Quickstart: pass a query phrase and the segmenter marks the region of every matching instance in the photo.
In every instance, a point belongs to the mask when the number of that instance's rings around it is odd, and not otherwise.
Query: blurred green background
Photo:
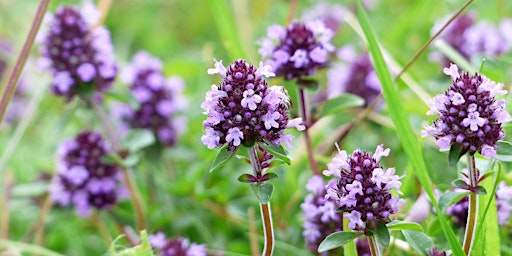
[[[149,233],[164,231],[168,237],[180,236],[189,237],[192,242],[207,244],[210,249],[250,255],[249,238],[250,215],[255,219],[255,226],[261,234],[260,216],[257,201],[249,186],[235,181],[239,175],[250,170],[250,166],[237,159],[231,161],[219,171],[209,174],[208,170],[216,154],[216,150],[208,150],[201,142],[203,116],[200,104],[211,84],[218,82],[218,78],[207,75],[206,70],[213,66],[213,58],[220,60],[226,65],[235,60],[233,56],[238,43],[250,62],[259,63],[257,39],[266,36],[266,28],[274,23],[285,24],[289,16],[298,19],[318,1],[218,0],[234,23],[239,42],[233,42],[224,37],[219,29],[214,0],[115,0],[104,24],[111,31],[117,59],[121,69],[138,50],[145,50],[163,61],[166,76],[180,75],[185,81],[184,93],[190,105],[183,115],[187,120],[187,128],[176,147],[166,149],[160,159],[148,155],[135,169],[137,182],[143,194],[147,209]],[[2,174],[12,173],[16,190],[10,201],[10,226],[9,239],[18,241],[26,239],[30,228],[40,215],[40,202],[33,197],[43,195],[38,177],[43,172],[54,172],[55,149],[63,139],[72,137],[82,129],[102,130],[102,125],[89,110],[75,102],[68,103],[40,88],[48,85],[50,76],[35,69],[39,47],[35,44],[29,65],[33,67],[23,74],[28,77],[31,94],[43,93],[41,101],[36,108],[20,141],[14,144],[9,143],[19,129],[19,125],[2,125],[0,132],[0,151],[12,150],[12,156],[7,159]],[[370,19],[383,46],[400,65],[404,66],[430,37],[430,31],[435,21],[454,12],[466,2],[458,0],[438,1],[381,0],[369,11]],[[308,166],[302,138],[299,133],[295,133],[294,147],[288,150],[293,161],[292,166],[280,166],[274,171],[279,175],[272,200],[276,238],[276,255],[309,255],[302,234],[303,217],[300,207],[306,194],[305,185],[312,174]],[[52,208],[45,222],[44,247],[68,255],[101,255],[107,252],[109,244],[98,234],[96,225],[90,220],[77,217],[72,209]],[[357,148],[373,151],[377,145],[383,143],[391,149],[390,157],[385,160],[384,166],[395,166],[400,176],[407,171],[407,159],[384,107],[354,128],[339,146],[350,152]],[[32,0],[0,0],[0,38],[12,42],[15,52],[19,53],[38,3]],[[431,96],[445,90],[450,82],[442,73],[440,64],[428,62],[427,55],[434,48],[430,47],[409,69],[408,74]],[[430,139],[425,140],[424,153],[431,176],[437,187],[446,187],[457,175],[456,168],[447,166],[447,153],[439,152]],[[401,96],[418,136],[423,125],[432,119],[424,114],[429,108],[403,82],[399,82]],[[512,12],[512,2],[504,0],[476,1],[467,9],[478,13],[477,20],[485,19],[496,23]],[[352,109],[316,124],[312,130],[315,149],[328,139],[336,128],[352,119],[363,110]],[[125,202],[108,213],[99,214],[113,239],[121,234],[116,224],[134,226],[130,203]],[[510,64],[512,55],[508,54],[499,59],[488,59],[483,73],[509,87],[512,78]],[[342,25],[333,42],[337,48],[349,44],[364,50],[365,44],[347,23]],[[413,203],[422,189],[411,171],[403,180],[404,198],[408,201],[403,212]],[[330,160],[332,151],[316,157],[322,170]],[[80,4],[80,1],[64,1],[52,0],[49,9],[51,13],[61,4]],[[315,75],[325,87],[326,72],[322,71]],[[270,84],[286,84],[293,89],[293,85],[276,77]],[[347,8],[354,9],[353,1],[341,1]],[[128,87],[119,81],[114,86],[122,91]],[[430,232],[433,236],[442,235],[438,229]],[[424,224],[429,228],[433,217]],[[106,105],[113,101],[107,98]],[[472,63],[476,68],[480,63]],[[511,180],[507,174],[502,176]]]

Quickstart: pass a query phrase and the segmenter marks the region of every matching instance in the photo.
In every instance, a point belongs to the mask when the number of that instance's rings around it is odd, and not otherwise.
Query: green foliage
[[[318,249],[318,252],[323,252],[340,247],[348,242],[353,240],[358,237],[362,235],[363,234],[359,232],[345,231],[341,231],[330,234],[321,242]]]

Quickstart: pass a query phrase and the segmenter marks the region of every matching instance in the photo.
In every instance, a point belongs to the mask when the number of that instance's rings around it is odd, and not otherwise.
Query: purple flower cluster
[[[327,198],[335,201],[337,205],[343,212],[348,212],[345,216],[349,221],[348,228],[355,230],[365,231],[366,223],[376,221],[386,223],[390,222],[390,215],[398,212],[398,207],[404,202],[397,196],[392,196],[391,191],[394,188],[399,194],[401,184],[399,176],[394,174],[396,169],[392,168],[384,170],[380,163],[381,158],[389,155],[390,149],[384,149],[383,145],[379,145],[376,150],[375,154],[359,150],[355,150],[351,156],[347,155],[346,151],[338,149],[338,153],[328,165],[328,169],[322,173],[327,176],[333,176],[337,179],[327,185]]]
[[[130,85],[130,89],[140,106],[137,110],[127,104],[119,104],[114,107],[113,111],[117,118],[121,120],[122,130],[126,130],[130,128],[140,128],[147,129],[153,132],[156,138],[164,145],[171,146],[176,143],[177,135],[184,129],[184,122],[183,118],[175,118],[176,111],[183,110],[186,106],[186,102],[180,95],[184,85],[183,80],[179,77],[173,77],[165,78],[162,72],[162,64],[160,60],[141,50],[134,56],[132,62],[122,71],[122,81]]]
[[[239,59],[226,68],[221,61],[215,61],[215,67],[208,70],[208,74],[218,74],[223,78],[219,86],[213,84],[210,91],[206,94],[205,101],[200,105],[208,116],[203,124],[206,129],[201,139],[208,148],[212,149],[228,143],[231,152],[241,145],[250,146],[257,142],[268,141],[278,146],[281,142],[289,144],[292,136],[283,134],[286,127],[295,127],[303,130],[300,119],[288,120],[289,97],[282,86],[273,86],[269,87],[264,78],[274,76],[269,67],[260,65],[258,69],[243,59]]]
[[[322,177],[320,176],[314,176],[307,182],[306,189],[311,192],[311,193],[306,196],[304,203],[301,204],[301,207],[304,212],[305,221],[303,225],[304,230],[302,235],[305,237],[309,250],[313,252],[317,252],[319,244],[330,234],[338,231],[342,231],[341,221],[343,217],[341,213],[336,212],[337,206],[336,202],[332,199],[326,199],[325,197],[327,193],[326,187]]]
[[[268,37],[260,40],[259,43],[261,47],[258,52],[260,53],[263,59],[266,59],[266,64],[272,67],[277,76],[283,76],[288,80],[296,78],[300,80],[303,76],[311,76],[317,69],[326,67],[330,51],[331,52],[335,49],[329,42],[333,35],[332,30],[328,29],[320,19],[306,24],[296,21],[289,25],[286,29],[279,25],[275,24],[268,28]]]
[[[506,185],[504,181],[501,181],[498,186],[496,192],[497,216],[499,225],[506,225],[509,221],[512,210],[512,187]],[[446,213],[453,217],[455,223],[464,228],[466,227],[467,221],[469,204],[468,197],[464,197],[464,198],[447,208]]]
[[[459,16],[451,23],[441,35],[441,38],[449,45],[457,51],[463,56],[468,59],[476,55],[483,55],[487,57],[497,57],[506,52],[512,49],[512,37],[509,32],[512,28],[512,19],[505,19],[497,26],[487,21],[482,21],[475,23],[475,13],[467,13]],[[431,32],[433,34],[437,32],[445,23],[449,17],[445,17],[436,22]],[[434,52],[430,57],[435,61],[443,60],[445,64],[449,64],[448,60],[443,57],[440,53]]]
[[[112,206],[116,204],[120,198],[126,198],[128,195],[126,188],[121,184],[122,174],[119,167],[114,164],[107,164],[102,162],[101,158],[110,152],[110,150],[100,133],[88,131],[81,131],[76,138],[63,141],[57,150],[56,175],[53,179],[50,188],[50,194],[53,202],[62,206],[66,206],[73,205],[76,209],[78,215],[86,217],[90,215],[92,208],[108,210]]]
[[[167,239],[164,234],[165,233],[160,232],[155,235],[150,235],[149,240],[150,244],[155,251],[161,256],[207,256],[206,247],[205,245],[201,245],[194,243],[190,243],[188,239],[180,237],[171,239]]]
[[[442,150],[449,150],[452,144],[458,143],[463,146],[463,152],[473,153],[478,152],[484,156],[490,158],[495,155],[497,146],[496,142],[505,136],[502,129],[502,123],[512,119],[505,109],[506,104],[506,100],[495,100],[495,95],[503,95],[508,92],[503,89],[503,85],[490,80],[486,77],[477,73],[471,77],[467,72],[459,74],[458,67],[452,63],[449,68],[445,68],[444,73],[452,77],[453,83],[445,93],[437,95],[434,99],[429,102],[431,109],[427,114],[437,114],[439,118],[434,121],[432,126],[425,125],[425,130],[422,131],[422,136],[431,135],[435,137],[437,146]]]
[[[381,87],[369,55],[365,53],[358,56],[351,47],[347,46],[338,50],[337,55],[343,62],[335,66],[328,71],[328,96],[329,98],[337,96],[343,93],[350,93],[359,96],[365,100],[365,106],[367,106],[381,93]]]
[[[45,22],[48,22],[50,26],[46,34],[40,39],[42,44],[41,53],[42,57],[41,64],[45,69],[50,69],[53,75],[53,79],[51,87],[52,92],[60,96],[65,96],[69,99],[81,92],[88,91],[93,88],[97,91],[102,91],[107,89],[113,81],[117,73],[117,68],[113,54],[113,47],[111,42],[110,33],[105,27],[99,27],[92,29],[96,24],[99,14],[91,2],[87,2],[80,11],[73,7],[59,7],[53,17],[47,16]]]

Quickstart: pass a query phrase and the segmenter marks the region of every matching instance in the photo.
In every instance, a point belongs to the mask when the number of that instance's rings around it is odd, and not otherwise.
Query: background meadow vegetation
[[[283,25],[300,18],[318,1],[229,0],[122,0],[113,2],[104,25],[111,31],[116,57],[121,70],[137,51],[145,50],[162,60],[165,76],[178,75],[185,80],[184,94],[189,105],[181,115],[186,118],[186,128],[175,147],[166,148],[160,155],[146,151],[142,161],[134,168],[136,180],[142,193],[147,215],[147,229],[149,233],[164,232],[168,237],[183,236],[197,243],[206,244],[212,253],[228,255],[251,255],[249,239],[254,237],[261,243],[263,239],[259,211],[254,194],[248,185],[238,182],[236,178],[252,168],[239,159],[234,159],[214,173],[208,171],[218,151],[206,148],[201,142],[205,117],[200,106],[211,84],[218,82],[216,78],[207,74],[206,69],[213,67],[213,58],[228,64],[239,58],[244,58],[256,65],[260,60],[256,40],[266,36],[267,27],[275,23]],[[0,176],[4,207],[0,212],[3,220],[0,225],[2,244],[7,240],[22,242],[18,247],[27,249],[30,243],[64,255],[104,255],[111,244],[98,229],[97,220],[78,217],[72,209],[53,207],[47,212],[42,211],[48,182],[41,179],[43,173],[53,174],[56,148],[62,140],[73,137],[84,128],[102,131],[102,125],[95,115],[77,100],[68,102],[49,93],[50,74],[38,71],[36,64],[40,47],[35,44],[23,75],[28,82],[30,103],[25,106],[23,118],[12,124],[3,124],[0,129]],[[459,0],[435,1],[373,0],[374,7],[367,10],[371,24],[382,48],[402,68],[431,36],[431,29],[438,19],[452,14],[466,2]],[[442,72],[442,64],[428,61],[429,52],[440,49],[431,44],[406,72],[410,80],[396,82],[396,92],[421,147],[432,186],[441,190],[448,189],[462,166],[449,167],[447,152],[440,152],[431,138],[421,138],[420,133],[423,125],[432,121],[425,100],[447,89],[451,82]],[[304,217],[300,206],[308,192],[304,187],[311,175],[302,136],[294,131],[294,147],[287,149],[293,164],[277,166],[274,171],[280,177],[273,181],[275,188],[271,202],[276,236],[275,255],[311,255],[302,236]],[[391,148],[391,155],[382,161],[384,166],[395,167],[399,175],[406,175],[402,180],[403,199],[407,202],[396,217],[402,220],[423,190],[401,142],[387,105],[383,104],[353,127],[338,145],[349,153],[358,148],[372,152],[379,143]],[[0,0],[0,39],[10,40],[15,54],[8,60],[12,67],[28,32],[38,1]],[[365,108],[347,108],[316,123],[311,130],[316,157],[322,171],[334,153],[334,142],[340,128],[364,112]],[[332,42],[336,48],[351,45],[362,51],[368,47],[357,30],[359,24],[355,15],[355,3],[351,1],[330,1],[342,4],[353,11],[353,17],[342,23]],[[107,212],[100,212],[99,217],[105,225],[105,231],[112,239],[122,234],[119,227],[134,226],[134,214],[129,200]],[[477,12],[477,19],[497,23],[512,13],[512,2],[504,0],[473,1],[465,12]],[[487,58],[482,73],[495,81],[502,82],[509,91],[512,80],[512,51],[495,59]],[[449,248],[436,216],[433,212],[421,223],[425,231],[441,249]],[[499,228],[500,250],[503,255],[512,255],[510,223]],[[268,84],[285,85],[293,100],[297,91],[293,82],[274,77]],[[511,164],[502,163],[499,179],[512,184]],[[63,4],[81,5],[81,1],[52,0],[49,7],[50,13]],[[43,214],[45,218],[43,236],[35,236],[39,227],[33,226]],[[327,71],[323,69],[315,74],[322,88],[326,86]],[[385,255],[412,255],[391,245]],[[126,90],[127,86],[118,79],[112,88],[116,91]],[[464,231],[449,221],[460,241]],[[468,64],[476,70],[480,68],[481,60],[474,60]],[[108,107],[116,98],[105,96],[105,102]],[[298,102],[294,101],[293,115],[298,115]],[[505,127],[506,141],[512,133],[510,127]],[[121,238],[116,246],[129,246]],[[4,86],[7,80],[5,75],[0,83]],[[251,225],[258,231],[255,235],[250,229]],[[399,72],[399,68],[392,71],[393,76]],[[402,239],[400,233],[391,233]],[[316,91],[308,91],[310,97]]]

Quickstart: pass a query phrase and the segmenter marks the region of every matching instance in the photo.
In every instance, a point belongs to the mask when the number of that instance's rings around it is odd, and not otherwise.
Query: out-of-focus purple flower
[[[448,254],[444,251],[440,252],[438,248],[437,247],[433,247],[431,250],[431,251],[428,252],[429,256],[445,256]]]
[[[78,94],[90,91],[104,91],[111,85],[117,73],[117,66],[114,59],[113,52],[113,48],[110,37],[110,33],[104,26],[98,27],[93,29],[98,17],[94,12],[94,5],[90,2],[86,2],[81,11],[74,7],[67,7],[63,6],[59,7],[53,16],[47,14],[45,23],[48,23],[49,27],[45,35],[39,35],[38,38],[42,45],[41,50],[42,60],[40,61],[42,68],[49,69],[54,76],[51,89],[54,94],[61,96],[65,96],[69,99]]]
[[[194,243],[190,243],[188,239],[186,238],[179,237],[171,239],[166,239],[165,235],[161,231],[155,235],[150,235],[149,240],[150,244],[156,253],[161,256],[207,256],[206,245],[201,245]]]
[[[463,14],[456,18],[445,30],[440,36],[443,40],[468,60],[475,55],[483,55],[488,58],[498,57],[503,53],[510,50],[512,46],[512,39],[510,36],[510,24],[505,20],[498,26],[486,21],[481,21],[475,24],[475,13]],[[432,34],[437,33],[441,27],[445,24],[449,17],[444,17],[436,22],[430,33]],[[433,52],[430,58],[435,61],[443,61],[446,66],[450,61],[439,52]]]
[[[163,145],[170,146],[175,144],[178,136],[185,127],[184,119],[180,117],[176,117],[176,113],[186,108],[187,103],[181,95],[184,84],[183,80],[179,77],[175,76],[167,78],[162,74],[162,65],[159,59],[155,58],[145,51],[139,51],[133,58],[132,62],[124,68],[121,77],[124,82],[130,85],[130,90],[139,104],[139,108],[135,109],[131,106],[127,104],[116,104],[112,112],[117,118],[121,120],[122,130],[126,130],[130,128],[140,128],[147,129],[153,132],[155,136]]]
[[[301,205],[304,215],[305,221],[303,225],[304,230],[302,235],[305,237],[308,247],[311,252],[317,252],[319,244],[330,234],[342,230],[341,220],[342,218],[342,213],[336,213],[337,206],[336,203],[333,199],[326,199],[326,185],[321,176],[314,176],[307,182],[306,189],[311,192],[311,193],[306,196],[305,201]],[[328,255],[327,251],[324,255]]]
[[[328,71],[328,97],[331,98],[339,95],[343,93],[350,93],[359,96],[365,100],[365,106],[367,106],[381,93],[381,86],[372,64],[371,59],[367,53],[357,56],[355,52],[351,47],[347,46],[338,50],[337,55],[343,61]]]
[[[430,110],[426,114],[437,114],[439,118],[434,121],[432,126],[425,125],[425,130],[421,131],[423,136],[431,135],[435,137],[437,146],[442,150],[449,150],[452,144],[459,143],[463,148],[462,152],[466,152],[473,153],[478,152],[489,158],[493,157],[496,153],[497,146],[496,142],[505,136],[502,129],[502,123],[509,121],[511,117],[505,109],[506,101],[502,100],[495,100],[495,95],[503,95],[507,93],[503,88],[503,84],[497,83],[480,74],[476,73],[472,77],[466,72],[459,74],[457,65],[451,64],[449,68],[444,68],[444,73],[452,77],[453,83],[445,93],[437,95],[434,99],[429,102]]]
[[[331,29],[333,32],[337,32],[340,26],[344,21],[344,16],[349,10],[341,4],[337,4],[325,2],[320,2],[315,5],[309,8],[303,13],[302,18],[305,22],[309,22],[317,20],[321,20],[327,28]]]
[[[505,181],[501,181],[496,191],[496,198],[497,208],[498,222],[501,226],[507,224],[510,218],[510,215],[512,211],[512,187],[506,185]]]
[[[277,24],[273,25],[268,28],[268,37],[258,41],[261,47],[258,52],[261,54],[262,58],[266,60],[265,64],[270,65],[273,69],[272,71],[278,76],[282,76],[289,80],[297,78],[299,80],[305,76],[311,76],[318,69],[323,68],[327,65],[329,53],[333,51],[335,47],[329,44],[334,32],[327,28],[321,20],[315,20],[306,24],[296,21],[289,25],[286,29]]]
[[[282,86],[273,86],[269,87],[264,78],[274,76],[269,67],[261,65],[258,69],[241,58],[225,68],[220,60],[215,62],[215,67],[208,70],[208,74],[218,74],[223,78],[219,86],[213,84],[210,91],[206,93],[205,101],[200,105],[208,117],[203,123],[206,133],[201,137],[202,142],[210,149],[216,148],[228,143],[231,152],[241,145],[250,146],[258,142],[268,141],[276,145],[282,143],[289,144],[292,136],[284,134],[284,129],[291,126],[301,129],[300,122],[288,119],[289,97]]]
[[[64,140],[60,145],[57,151],[56,170],[56,175],[52,181],[50,188],[50,193],[52,201],[57,204],[63,206],[74,206],[78,215],[85,217],[90,215],[92,208],[109,210],[108,209],[117,203],[119,199],[128,197],[128,193],[125,187],[121,184],[122,174],[119,167],[114,164],[107,164],[102,162],[101,158],[110,152],[110,149],[101,135],[102,134],[89,131],[83,131],[73,139]]]
[[[384,170],[380,163],[381,158],[389,155],[390,149],[384,149],[383,145],[379,145],[374,154],[356,149],[350,156],[343,150],[338,153],[328,165],[328,169],[322,173],[327,176],[333,176],[337,179],[326,186],[327,192],[326,198],[334,200],[342,211],[348,213],[344,216],[349,220],[348,228],[355,230],[365,231],[366,223],[372,221],[376,221],[386,223],[390,222],[390,215],[398,212],[398,208],[404,201],[397,196],[392,196],[390,192],[394,188],[399,194],[401,184],[399,176],[394,174],[396,169],[392,168]]]

